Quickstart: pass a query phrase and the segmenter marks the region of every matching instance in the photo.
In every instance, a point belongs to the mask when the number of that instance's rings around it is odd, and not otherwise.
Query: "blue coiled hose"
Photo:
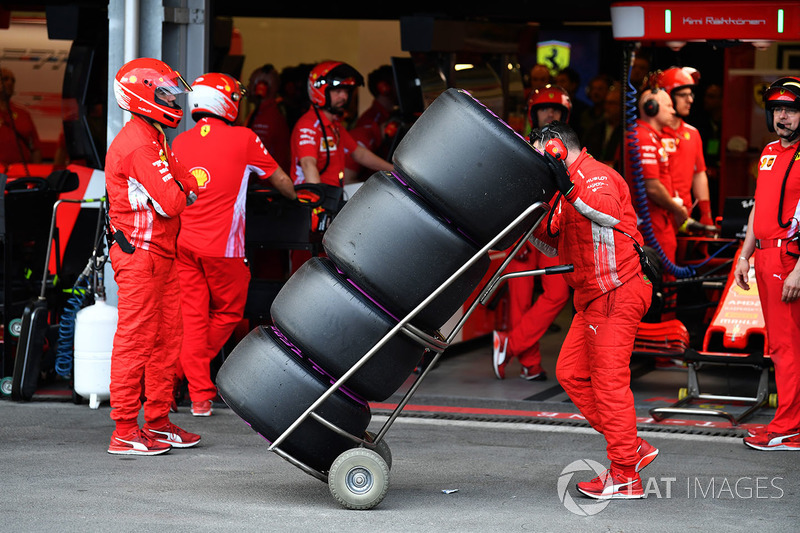
[[[74,355],[74,340],[76,316],[85,303],[90,289],[89,278],[81,274],[72,288],[70,297],[60,317],[59,326],[59,334],[56,346],[55,361],[54,367],[57,374],[65,378],[70,378],[72,374]]]
[[[691,266],[676,266],[665,254],[653,231],[642,170],[641,157],[638,140],[635,132],[637,113],[637,90],[629,81],[630,69],[626,75],[625,84],[626,88],[625,101],[626,114],[625,135],[629,157],[633,188],[632,194],[637,212],[641,222],[639,229],[643,236],[646,245],[650,247],[657,253],[665,270],[677,278],[686,278],[696,275],[696,270]]]

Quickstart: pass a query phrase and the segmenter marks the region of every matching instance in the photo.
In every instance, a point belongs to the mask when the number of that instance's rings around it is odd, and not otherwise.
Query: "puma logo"
[[[781,281],[783,281],[782,276],[781,274],[773,274],[773,277],[775,277]]]
[[[597,334],[597,330],[598,326],[590,325],[587,326],[595,333],[595,335]]]

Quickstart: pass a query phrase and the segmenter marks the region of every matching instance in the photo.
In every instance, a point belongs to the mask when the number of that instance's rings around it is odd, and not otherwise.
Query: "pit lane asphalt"
[[[22,532],[63,531],[109,532],[258,531],[324,532],[339,531],[417,532],[524,531],[558,532],[609,531],[657,532],[692,531],[742,531],[797,532],[800,525],[800,454],[789,452],[760,452],[744,447],[739,437],[643,431],[642,435],[662,450],[657,460],[642,473],[647,499],[598,503],[578,495],[573,483],[596,476],[585,466],[588,459],[606,465],[603,439],[587,427],[399,416],[385,437],[393,456],[389,491],[378,507],[364,512],[341,509],[325,485],[266,449],[269,445],[230,410],[219,406],[211,418],[193,418],[185,407],[171,417],[175,424],[203,435],[200,445],[155,457],[113,456],[105,453],[113,427],[106,402],[98,410],[66,401],[35,401],[23,403],[0,400],[0,447],[2,486],[0,509],[4,531]],[[373,429],[379,428],[386,416],[373,415]]]

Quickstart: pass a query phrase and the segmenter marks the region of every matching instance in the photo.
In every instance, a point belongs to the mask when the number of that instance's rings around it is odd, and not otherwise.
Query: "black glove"
[[[545,151],[544,156],[547,164],[550,169],[557,188],[561,192],[566,196],[570,193],[574,185],[570,179],[569,174],[563,162],[559,160],[547,151]]]

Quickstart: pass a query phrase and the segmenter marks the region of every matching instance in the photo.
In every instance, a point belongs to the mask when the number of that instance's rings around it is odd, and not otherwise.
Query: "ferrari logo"
[[[537,63],[547,66],[550,71],[551,75],[555,76],[560,71],[569,66],[570,62],[570,53],[571,47],[570,43],[554,40],[537,43]]]
[[[205,188],[209,181],[210,181],[210,177],[207,170],[201,167],[194,167],[190,172],[195,178],[197,182],[199,188]]]
[[[209,133],[211,128],[209,124],[204,124],[203,126],[202,124],[200,131],[201,137],[206,137]]]

